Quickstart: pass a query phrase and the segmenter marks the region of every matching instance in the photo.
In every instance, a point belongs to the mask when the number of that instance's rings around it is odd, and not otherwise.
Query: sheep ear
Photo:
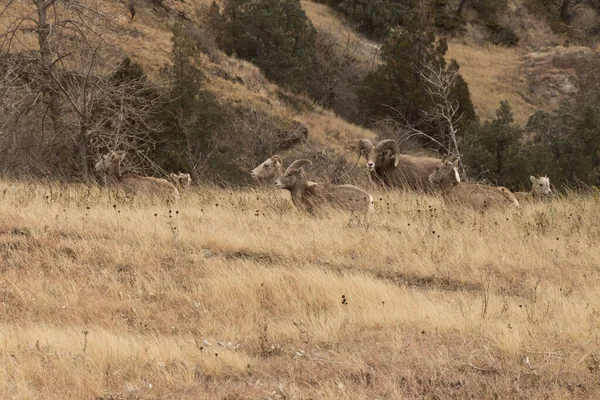
[[[531,177],[530,175],[530,181],[533,183],[535,183],[537,179],[536,177],[532,175]]]

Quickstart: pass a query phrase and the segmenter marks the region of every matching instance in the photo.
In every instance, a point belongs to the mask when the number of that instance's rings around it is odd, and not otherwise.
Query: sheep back
[[[121,178],[120,185],[126,190],[136,193],[143,193],[149,195],[154,195],[176,201],[180,199],[180,195],[178,189],[170,182],[161,178],[136,176],[134,175],[126,175]]]
[[[434,171],[439,164],[440,160],[428,157],[419,157],[404,154],[398,155],[399,163],[397,167],[393,167],[395,159],[392,157],[384,159],[379,166],[376,166],[376,171],[384,183],[388,186],[410,189],[427,192],[431,192],[433,188],[428,179],[430,174]]]
[[[513,207],[518,206],[518,203],[510,191],[504,193],[496,187],[470,182],[461,182],[453,187],[451,190],[444,194],[444,198],[447,203],[466,205],[478,210],[482,210],[487,208],[506,207]]]

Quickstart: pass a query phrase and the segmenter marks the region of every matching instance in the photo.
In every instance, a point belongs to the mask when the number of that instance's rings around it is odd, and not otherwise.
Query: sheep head
[[[399,163],[399,158],[400,152],[399,147],[395,141],[390,139],[382,140],[375,146],[367,139],[360,139],[359,142],[358,151],[359,161],[361,156],[364,156],[367,160],[367,168],[369,171],[373,171],[376,165],[383,165],[385,160],[391,159],[392,155],[395,158],[394,167],[397,167]]]
[[[301,159],[295,161],[289,166],[285,172],[275,183],[275,187],[282,189],[292,190],[296,187],[302,184],[307,183],[307,177],[304,168],[305,165],[312,166],[312,161],[305,159]]]
[[[437,185],[441,187],[445,187],[452,186],[461,182],[460,176],[457,169],[459,161],[459,158],[452,162],[444,158],[444,159],[429,176],[429,182],[433,185]]]
[[[276,177],[278,171],[280,171],[283,165],[283,161],[280,155],[274,155],[262,163],[251,171],[251,177],[257,181],[264,181],[272,179]]]
[[[178,172],[178,174],[172,173],[169,176],[172,182],[181,187],[185,188],[189,188],[189,187],[191,183],[191,177],[189,173],[185,173]]]
[[[532,184],[532,194],[537,197],[549,197],[553,195],[551,187],[549,178],[546,176],[540,177],[530,176],[530,180]]]
[[[110,151],[110,152],[102,156],[99,161],[95,165],[95,169],[100,172],[106,172],[116,163],[121,163],[127,154],[123,151]]]

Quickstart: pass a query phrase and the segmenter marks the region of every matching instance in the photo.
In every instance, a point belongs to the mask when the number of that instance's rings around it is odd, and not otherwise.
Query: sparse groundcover
[[[491,398],[596,398],[600,393],[597,376],[600,360],[596,344],[600,302],[598,272],[599,209],[597,196],[573,196],[533,204],[518,210],[486,210],[482,212],[444,206],[440,198],[392,191],[375,192],[375,214],[367,216],[333,210],[315,218],[281,205],[290,200],[274,190],[227,190],[192,186],[175,208],[167,209],[160,200],[117,197],[115,193],[93,187],[48,183],[0,182],[0,398],[123,399],[187,398],[192,399],[237,398]]]

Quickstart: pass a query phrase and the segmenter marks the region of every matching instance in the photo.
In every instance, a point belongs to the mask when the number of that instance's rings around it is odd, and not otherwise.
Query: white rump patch
[[[453,168],[455,175],[456,182],[459,183],[461,182],[460,176],[458,171],[456,167],[453,167]]]

